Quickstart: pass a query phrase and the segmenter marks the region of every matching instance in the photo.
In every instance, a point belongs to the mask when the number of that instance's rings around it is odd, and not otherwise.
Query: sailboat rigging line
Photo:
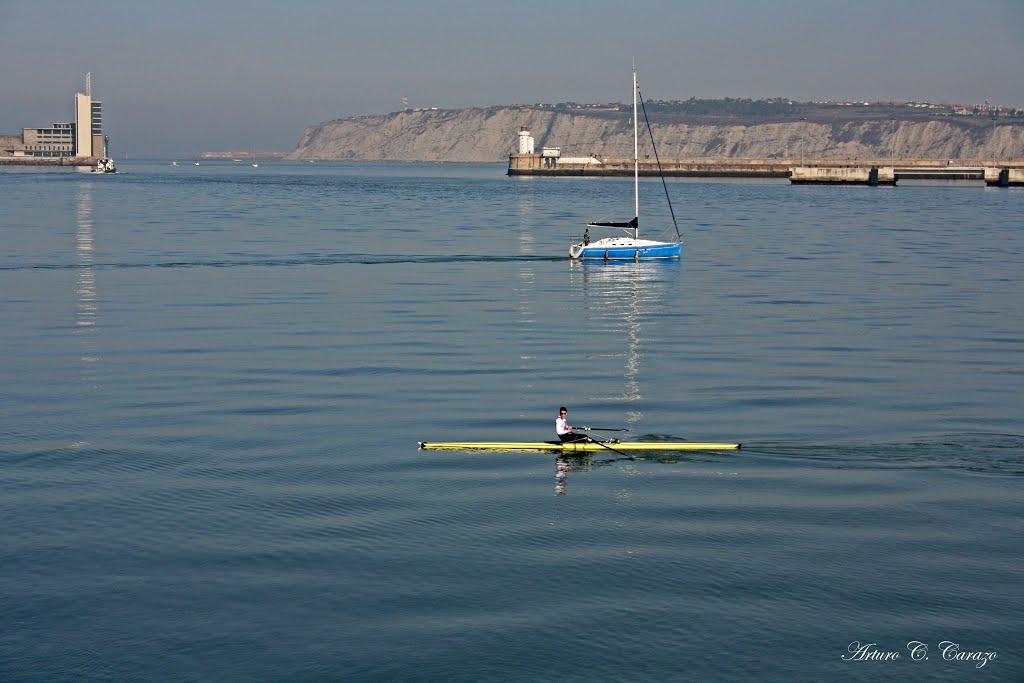
[[[677,238],[681,241],[681,236],[676,219],[662,168],[654,139],[653,134],[646,111],[642,94],[637,85],[637,92],[651,141],[656,160],[659,170],[659,174],[662,181],[672,220],[677,234]]]

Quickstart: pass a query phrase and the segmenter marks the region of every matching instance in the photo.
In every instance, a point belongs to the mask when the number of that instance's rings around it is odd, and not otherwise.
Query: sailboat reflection
[[[624,385],[622,394],[603,398],[609,401],[636,403],[642,399],[639,380],[641,353],[641,332],[643,322],[671,310],[672,303],[678,299],[678,284],[681,262],[677,261],[599,262],[573,262],[570,274],[571,281],[582,279],[584,297],[583,314],[590,320],[600,322],[605,329],[621,331],[625,338],[624,363]],[[636,423],[642,415],[633,411],[627,416],[630,423]]]
[[[643,323],[655,315],[666,312],[677,298],[681,262],[673,260],[651,261],[571,261],[570,281],[574,286],[581,280],[584,297],[583,314],[588,320],[599,322],[604,330],[621,331],[625,338],[622,393],[594,399],[631,406],[626,415],[626,422],[631,428],[643,418],[640,406],[643,396],[640,383],[641,333]],[[574,470],[609,464],[623,460],[645,459],[667,462],[679,462],[675,457],[635,458],[607,451],[605,459],[588,454],[556,457],[556,495],[566,495],[568,474]],[[606,363],[612,360],[606,357],[596,362]]]
[[[97,328],[98,315],[96,277],[94,258],[95,239],[94,232],[92,182],[81,184],[78,193],[76,211],[75,250],[78,263],[78,276],[75,285],[75,294],[77,301],[77,311],[75,333],[80,338],[83,381],[95,385],[98,381],[96,372],[97,348],[95,336]]]

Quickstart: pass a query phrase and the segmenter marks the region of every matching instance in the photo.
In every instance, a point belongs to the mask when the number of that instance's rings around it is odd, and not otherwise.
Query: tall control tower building
[[[92,98],[91,91],[91,72],[86,75],[86,85],[85,92],[78,92],[75,96],[75,120],[76,124],[75,141],[75,156],[82,157],[101,156],[104,152],[102,125],[102,106],[101,102]]]

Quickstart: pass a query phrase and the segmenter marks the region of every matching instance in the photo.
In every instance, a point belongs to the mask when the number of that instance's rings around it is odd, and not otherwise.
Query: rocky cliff
[[[526,126],[535,138],[537,152],[543,146],[560,146],[563,156],[593,155],[612,157],[632,157],[632,125],[629,111],[592,111],[509,106],[504,107],[409,111],[331,121],[308,127],[289,159],[496,162],[505,160],[516,144],[519,127]],[[905,159],[1024,159],[1024,121],[996,122],[977,117],[893,121],[889,118],[818,121],[708,121],[706,116],[693,122],[651,120],[659,155],[663,157],[816,158],[825,159],[887,158],[892,154]],[[650,139],[642,140],[641,154],[650,154]]]

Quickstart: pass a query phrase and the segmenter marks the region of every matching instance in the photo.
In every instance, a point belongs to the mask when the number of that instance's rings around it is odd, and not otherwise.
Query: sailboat
[[[633,219],[627,222],[592,222],[587,224],[583,238],[578,242],[570,242],[570,255],[572,259],[630,260],[664,259],[681,258],[682,242],[663,175],[662,180],[676,232],[677,240],[673,242],[668,242],[640,239],[639,234],[639,160],[637,106],[638,90],[635,66],[633,72],[634,175],[635,214]],[[601,229],[611,228],[623,231],[624,235],[605,237],[591,241],[590,228]],[[649,134],[651,128],[644,108],[644,114]],[[659,173],[662,168],[654,147],[655,156],[658,161]],[[652,148],[654,146],[653,133],[651,133]]]

